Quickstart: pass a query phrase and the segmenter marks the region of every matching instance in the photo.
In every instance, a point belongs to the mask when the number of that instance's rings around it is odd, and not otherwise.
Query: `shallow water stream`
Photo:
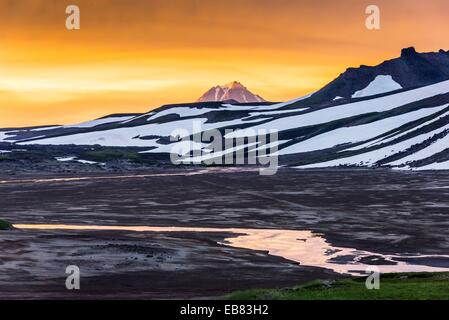
[[[350,248],[332,246],[323,236],[309,231],[302,231],[271,229],[217,228],[162,227],[140,226],[111,226],[48,224],[15,224],[15,228],[25,230],[65,230],[88,231],[118,231],[172,233],[178,232],[201,233],[230,233],[235,235],[226,239],[220,244],[236,248],[241,248],[267,252],[271,255],[281,257],[305,266],[318,267],[332,270],[338,273],[356,275],[365,273],[375,267],[382,273],[411,272],[440,272],[449,271],[449,256],[445,255],[387,255]],[[431,261],[436,259],[446,262],[447,267],[433,267]]]

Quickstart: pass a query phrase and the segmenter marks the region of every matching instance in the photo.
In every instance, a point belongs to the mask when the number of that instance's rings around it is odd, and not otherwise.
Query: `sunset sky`
[[[376,64],[386,59],[398,56],[402,47],[415,46],[418,51],[432,51],[449,48],[449,0],[331,0],[325,1],[309,0],[100,0],[0,0],[0,127],[74,123],[114,113],[144,112],[164,104],[194,101],[212,86],[238,80],[254,92],[271,101],[284,101],[314,91],[335,78],[348,67],[363,64]],[[365,28],[365,7],[370,4],[378,4],[381,10],[381,31],[370,31]],[[81,30],[69,31],[65,28],[65,8],[71,4],[79,5],[81,12]]]

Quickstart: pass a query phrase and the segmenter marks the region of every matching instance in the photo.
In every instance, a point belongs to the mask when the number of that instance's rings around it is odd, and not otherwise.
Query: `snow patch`
[[[388,75],[379,75],[365,88],[359,91],[356,91],[352,96],[352,98],[358,98],[370,96],[402,89],[402,86],[393,80],[392,76]]]
[[[437,162],[421,167],[417,168],[413,168],[412,170],[417,171],[436,170],[449,170],[449,161],[444,161],[446,162]]]
[[[71,156],[73,157],[57,157],[55,158],[57,161],[64,162],[68,162],[73,161],[77,158],[75,157]]]
[[[10,141],[6,140],[7,138],[12,137],[6,133],[9,133],[7,132],[0,132],[0,142],[8,142]]]
[[[97,164],[101,165],[105,165],[105,163],[99,163],[94,161],[90,161],[81,159],[77,159],[77,157],[73,156],[70,156],[66,157],[58,157],[54,158],[58,161],[63,162],[70,162],[75,161],[84,164],[96,165]]]

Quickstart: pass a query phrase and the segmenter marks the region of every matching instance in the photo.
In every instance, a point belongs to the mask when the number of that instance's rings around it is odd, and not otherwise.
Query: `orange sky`
[[[33,125],[74,123],[112,113],[143,112],[163,104],[194,101],[211,86],[236,80],[241,82],[254,92],[269,100],[281,101],[297,97],[317,89],[333,79],[347,67],[363,64],[376,64],[386,59],[398,56],[401,48],[413,45],[420,51],[434,51],[441,48],[449,49],[449,0],[330,0],[326,1],[306,0],[110,0],[0,0],[0,127]],[[368,4],[378,4],[381,10],[382,26],[381,31],[370,31],[365,28],[365,9]],[[65,7],[75,3],[81,8],[81,31],[67,31],[65,27]]]

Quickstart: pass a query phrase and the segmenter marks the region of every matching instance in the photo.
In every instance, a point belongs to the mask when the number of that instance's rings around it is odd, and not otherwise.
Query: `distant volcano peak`
[[[224,87],[231,89],[240,88],[242,88],[246,89],[241,83],[237,81],[233,81],[233,82],[226,84]]]
[[[263,98],[255,94],[250,91],[243,85],[237,81],[233,81],[223,86],[216,86],[211,88],[198,99],[197,102],[223,101],[234,100],[240,103],[256,103],[267,102]]]

